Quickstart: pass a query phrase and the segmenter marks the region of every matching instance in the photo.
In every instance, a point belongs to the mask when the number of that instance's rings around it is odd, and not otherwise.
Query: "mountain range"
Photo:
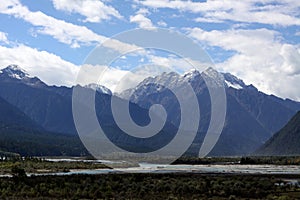
[[[14,121],[19,127],[26,128],[21,131],[22,137],[30,132],[27,128],[34,130],[37,135],[45,135],[45,142],[50,139],[52,135],[63,137],[63,141],[72,140],[78,147],[77,154],[85,153],[78,138],[72,115],[72,88],[80,87],[87,91],[92,92],[96,91],[95,105],[98,119],[108,133],[108,137],[123,148],[137,147],[142,153],[145,149],[158,148],[154,139],[151,143],[139,140],[122,133],[114,120],[110,106],[111,95],[116,95],[121,99],[130,99],[130,113],[136,123],[140,125],[146,125],[149,121],[148,110],[153,103],[161,103],[167,108],[168,120],[161,132],[163,143],[167,143],[180,122],[180,109],[176,100],[168,88],[179,87],[184,82],[189,82],[194,90],[199,102],[201,112],[198,133],[193,143],[186,153],[194,155],[198,152],[208,127],[211,115],[210,110],[211,104],[209,92],[205,82],[203,76],[213,77],[219,73],[210,68],[204,72],[193,70],[182,75],[174,73],[163,73],[155,77],[146,78],[136,87],[118,94],[114,94],[107,88],[93,84],[87,86],[61,87],[47,85],[38,78],[30,76],[27,72],[15,65],[10,65],[0,71],[0,98],[3,111],[0,117],[3,128]],[[248,155],[265,143],[275,132],[279,131],[300,108],[300,103],[287,99],[282,99],[259,91],[252,85],[246,85],[243,81],[228,73],[223,73],[224,82],[227,98],[227,109],[225,125],[219,140],[209,155],[214,156],[225,156]],[[1,138],[0,150],[9,150]],[[5,133],[12,132],[17,132],[13,129]],[[161,87],[161,83],[163,82],[166,87]],[[1,136],[6,131],[1,131]],[[64,145],[60,146],[68,146],[68,142]],[[128,96],[129,92],[134,95]],[[6,112],[4,108],[9,108]]]
[[[273,95],[268,95],[259,91],[252,85],[246,85],[243,81],[228,73],[223,73],[224,83],[227,96],[227,109],[225,125],[219,140],[214,148],[209,155],[214,156],[221,156],[246,155],[254,151],[263,144],[277,131],[286,124],[291,117],[300,109],[300,103],[287,99],[284,100]],[[176,101],[174,96],[168,91],[168,88],[179,87],[185,81],[189,82],[192,86],[197,95],[201,111],[201,116],[198,133],[199,133],[189,151],[193,153],[198,152],[204,136],[203,134],[206,133],[210,117],[210,102],[209,93],[203,77],[208,75],[214,79],[218,76],[216,71],[211,68],[201,73],[195,69],[183,75],[180,75],[173,72],[169,73],[164,73],[158,76],[148,78],[143,81],[135,88],[125,91],[120,95],[124,98],[130,98],[131,101],[145,108],[149,108],[154,102],[164,102],[164,104],[171,108],[170,113],[173,117],[172,121],[176,122],[180,116],[180,109],[172,104]],[[133,93],[132,97],[128,97],[129,93]],[[160,87],[160,85],[165,85],[165,88]]]

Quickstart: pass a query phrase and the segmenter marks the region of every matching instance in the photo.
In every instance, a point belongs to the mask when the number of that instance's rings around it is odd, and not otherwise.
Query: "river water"
[[[200,165],[163,165],[144,163],[139,163],[138,167],[121,168],[107,169],[75,169],[68,172],[50,173],[40,174],[42,173],[34,174],[27,174],[30,175],[61,175],[84,174],[99,174],[122,173],[205,173],[210,174],[214,173],[225,174],[300,174],[300,166],[296,165],[252,165],[230,164],[222,164]],[[97,161],[93,161],[85,160],[85,162],[97,162],[108,163],[112,161],[105,161],[101,160]],[[58,160],[48,159],[51,161],[79,161],[77,160],[66,160],[56,159]]]

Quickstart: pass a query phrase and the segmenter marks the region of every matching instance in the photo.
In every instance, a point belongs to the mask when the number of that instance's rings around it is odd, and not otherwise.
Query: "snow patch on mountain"
[[[223,73],[224,78],[225,80],[225,82],[228,88],[229,87],[236,89],[242,89],[248,86],[240,79],[233,75],[229,73]]]
[[[243,89],[243,87],[241,85],[232,83],[226,80],[225,81],[225,82],[227,86],[228,87],[229,87],[239,90],[239,89]]]
[[[0,77],[5,80],[8,81],[16,81],[21,82],[24,84],[29,85],[35,87],[43,87],[47,85],[38,78],[33,76],[32,76],[23,69],[17,65],[12,64],[3,69],[0,70]]]
[[[200,72],[198,70],[194,69],[191,70],[183,74],[182,78],[185,79],[189,81],[200,75]]]
[[[18,79],[31,78],[29,74],[23,69],[21,68],[17,65],[10,65],[5,68],[1,70],[1,74],[5,74],[10,77],[13,78]]]
[[[211,87],[224,87],[224,79],[223,75],[211,67],[208,68],[204,71],[201,73],[201,75],[205,81],[206,85],[209,85]]]
[[[110,90],[104,86],[93,83],[86,85],[85,88],[88,88],[98,92],[111,95],[112,94],[111,90]]]

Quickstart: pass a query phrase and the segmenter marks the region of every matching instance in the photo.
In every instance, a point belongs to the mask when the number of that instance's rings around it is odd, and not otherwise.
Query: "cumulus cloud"
[[[158,25],[162,27],[167,27],[167,23],[164,21],[161,20],[157,22]]]
[[[239,22],[256,23],[276,25],[287,26],[296,25],[300,25],[300,20],[298,15],[300,7],[300,4],[298,0],[286,0],[282,1],[276,0],[268,0],[264,1],[256,0],[248,0],[242,1],[228,0],[224,1],[214,0],[210,0],[203,2],[199,2],[176,0],[142,0],[136,1],[144,6],[157,9],[162,8],[176,9],[181,12],[185,12],[198,13],[203,16],[195,19],[196,21],[201,22],[220,22],[228,20]]]
[[[119,82],[122,78],[124,76],[129,72],[125,70],[121,70],[102,65],[97,65],[83,64],[79,72],[80,73],[77,80],[76,79],[76,84],[85,85],[87,85],[91,83],[96,83],[100,85],[103,85],[108,88],[112,91],[114,91]]]
[[[30,75],[39,77],[41,80],[50,85],[64,85],[69,86],[74,85],[79,68],[79,67],[69,62],[64,60],[60,57],[54,54],[44,51],[40,51],[34,48],[29,47],[24,45],[19,45],[14,47],[8,48],[9,47],[0,46],[0,67],[3,68],[11,64],[16,64],[25,69]]]
[[[49,85],[66,86],[72,86],[77,84],[84,85],[95,83],[102,85],[114,91],[118,85],[118,92],[129,88],[137,84],[137,80],[141,81],[150,74],[145,74],[141,75],[125,70],[118,69],[105,66],[97,66],[88,65],[78,66],[71,63],[54,54],[45,51],[41,51],[24,45],[19,45],[11,48],[0,46],[0,68],[4,68],[11,64],[16,64],[28,72],[32,76],[37,76],[44,82]],[[79,71],[81,74],[81,79],[77,79]],[[96,77],[96,79],[92,79],[91,77]],[[80,70],[81,66],[84,69]]]
[[[49,16],[39,11],[35,12],[30,11],[27,7],[22,5],[18,0],[8,0],[0,3],[0,13],[14,16],[14,17],[22,19],[36,27],[36,29],[32,29],[30,30],[33,35],[37,33],[43,34],[51,36],[60,42],[70,45],[70,47],[74,48],[78,48],[82,45],[97,45],[109,39],[104,36],[100,35],[96,33],[84,26],[81,26],[66,22],[67,21],[57,19],[51,16]],[[112,49],[119,52],[128,51],[136,48],[136,46],[119,41],[115,40],[110,40],[110,42],[105,44],[106,48]]]
[[[155,28],[151,20],[147,17],[146,16],[150,14],[149,10],[145,8],[141,8],[134,14],[136,15],[131,15],[130,17],[130,21],[131,23],[135,23],[138,24],[139,28],[148,29],[153,29]]]
[[[218,19],[205,17],[198,17],[193,20],[196,22],[211,23],[223,23],[223,21]]]
[[[70,62],[64,60],[60,57],[46,51],[41,51],[22,44],[17,44],[17,46],[11,47],[0,46],[0,67],[5,67],[11,64],[15,64],[19,65],[26,70],[32,75],[40,78],[46,83],[52,85],[63,85],[70,86],[76,84],[75,82],[80,66],[75,65]],[[0,3],[0,13],[10,15],[23,20],[32,24],[36,29],[31,28],[31,32],[42,34],[49,35],[61,42],[69,45],[74,48],[80,47],[82,45],[94,45],[109,39],[97,34],[85,27],[66,22],[47,15],[39,11],[35,12],[30,11],[27,7],[22,5],[18,0],[8,0]],[[109,49],[112,49],[121,53],[125,53],[133,50],[139,48],[133,44],[129,44],[113,39],[108,42],[104,42],[103,46]],[[110,77],[113,80],[110,80],[106,77],[102,83],[105,86],[111,88],[115,87],[115,81],[125,72],[115,70]],[[6,33],[0,32],[0,42],[7,44],[10,44]]]
[[[7,37],[7,33],[1,32],[0,30],[0,42],[5,43],[3,44],[8,44],[9,42]]]
[[[114,8],[103,3],[102,1],[98,0],[52,0],[55,9],[65,11],[71,13],[78,13],[81,15],[85,17],[85,22],[100,22],[103,20],[108,20],[112,18],[110,17],[114,17],[120,19],[122,18],[122,17],[118,11]]]
[[[267,27],[271,27],[300,25],[299,13],[300,1],[296,0],[267,0],[263,1],[255,0],[236,1],[232,0],[221,1],[217,0],[210,0],[203,2],[172,0],[136,0],[135,12],[129,17],[130,23],[135,23],[142,28],[154,28],[154,24],[149,17],[152,8],[159,12],[159,8],[164,8],[177,10],[181,17],[183,12],[196,13],[198,18],[192,19],[197,22],[216,23],[221,23],[229,21],[235,22],[231,30],[215,30],[209,31],[198,28],[193,28],[188,30],[190,36],[195,38],[209,46],[214,46],[222,48],[223,52],[230,51],[235,52],[232,56],[223,62],[217,64],[218,69],[232,73],[253,84],[265,92],[300,100],[299,84],[300,60],[299,45],[289,44],[284,40],[279,32],[265,28],[253,29],[253,27],[260,27],[264,24],[272,25]],[[65,85],[73,85],[79,67],[53,54],[22,45],[11,47],[4,47],[10,44],[6,33],[0,32],[0,59],[1,67],[15,63],[26,69],[33,75],[38,76],[48,84]],[[39,34],[49,35],[58,41],[68,45],[73,48],[78,48],[84,45],[95,45],[107,40],[108,38],[98,34],[84,26],[74,24],[53,17],[39,11],[31,11],[18,0],[6,0],[0,3],[0,13],[22,20],[31,24],[30,32],[34,35]],[[122,19],[121,14],[106,1],[78,0],[73,1],[69,0],[52,0],[54,7],[59,10],[82,15],[85,22],[99,22],[113,18]],[[139,49],[135,44],[129,44],[116,40],[104,43],[105,47],[124,53],[130,52]],[[103,78],[102,84],[112,89],[116,86],[119,79],[129,71],[114,69],[109,69],[111,75]],[[148,59],[153,63],[171,67],[178,65],[185,68],[184,62],[174,58],[166,58],[148,55]],[[251,30],[243,28],[251,23],[255,23]],[[162,26],[166,25],[164,21],[157,21],[157,25]],[[299,32],[296,28],[295,36],[299,36]],[[136,7],[142,5],[140,9]]]
[[[83,26],[74,25],[74,24],[66,22],[47,15],[39,11],[31,12],[27,7],[22,5],[18,0],[8,0],[3,2],[0,7],[0,13],[5,14],[11,15],[17,18],[23,19],[23,20],[28,22],[37,27],[37,32],[43,34],[49,35],[61,42],[69,45],[72,47],[80,47],[80,45],[89,45],[92,43],[99,43],[106,39],[106,38],[95,33],[87,28]]]
[[[211,67],[211,64],[207,63],[205,63],[187,58],[185,58],[174,56],[167,56],[163,57],[159,56],[148,55],[148,58],[150,61],[154,66],[158,66],[163,70],[166,72],[170,71],[174,71],[179,74],[182,74],[191,70],[192,69],[196,68],[200,71],[202,72],[203,71],[209,67]]]
[[[152,75],[152,71],[144,69],[154,69],[152,68],[144,68],[141,70],[128,71],[101,65],[94,65],[84,64],[81,69],[80,72],[79,79],[77,79],[77,83],[81,85],[87,85],[91,83],[96,83],[100,85],[103,85],[108,88],[113,92],[119,93],[127,89],[133,88],[134,87],[143,80],[148,77]]]
[[[67,86],[72,86],[77,84],[84,85],[95,83],[102,85],[114,91],[117,87],[122,90],[130,88],[138,80],[142,80],[140,75],[133,73],[129,71],[105,66],[99,66],[85,65],[83,70],[79,70],[83,67],[69,62],[54,54],[46,51],[42,51],[22,44],[18,44],[12,47],[0,46],[0,68],[4,68],[11,64],[15,64],[26,70],[31,76],[35,76],[39,78],[48,85]],[[127,52],[127,50],[130,50],[130,45],[125,45],[114,39],[108,46],[119,46],[121,51]],[[5,37],[7,34],[0,32],[0,41],[3,40],[8,43],[12,43]],[[77,80],[79,71],[83,73],[85,68],[87,73],[84,77],[86,78]],[[96,79],[91,79],[91,77],[95,77],[95,73],[97,75]],[[123,83],[119,83],[122,79],[123,77]],[[144,73],[143,78],[147,77]]]
[[[243,29],[216,31],[218,30],[206,31],[199,28],[194,28],[189,30],[190,36],[210,46],[215,46],[220,47],[225,50],[235,51],[236,52],[233,56],[221,63],[216,64],[219,70],[233,73],[243,79],[246,83],[254,85],[264,92],[274,94],[283,97],[288,97],[293,99],[300,100],[300,88],[295,86],[299,84],[300,76],[300,49],[295,45],[285,43],[280,40],[280,33],[272,30],[264,29],[247,30]]]
[[[149,15],[150,13],[148,9],[144,8],[141,8],[135,13],[145,15]]]
[[[137,14],[133,16],[130,16],[130,22],[132,23],[134,23],[138,24],[139,27],[145,29],[153,29],[154,27],[152,21],[148,18],[146,17],[142,14]]]
[[[292,45],[288,44],[283,44],[280,50],[280,55],[284,58],[285,62],[284,62],[282,67],[284,70],[284,72],[292,76],[299,75],[300,75],[300,49]]]
[[[122,90],[130,88],[137,79],[142,80],[140,76],[129,71],[103,66],[83,65],[84,69],[80,70],[82,66],[78,66],[71,63],[54,54],[45,51],[41,51],[22,44],[17,45],[19,46],[9,47],[0,46],[0,68],[4,68],[11,64],[16,64],[28,72],[32,76],[37,76],[44,82],[49,85],[66,86],[72,86],[77,84],[84,85],[91,83],[96,83],[104,86],[114,91],[117,87]],[[81,72],[81,79],[77,79],[79,71]],[[95,77],[96,73],[96,79],[91,79],[91,77]],[[121,79],[124,78],[123,82],[120,84]],[[85,70],[87,74],[83,74]],[[142,77],[145,78],[146,74]]]

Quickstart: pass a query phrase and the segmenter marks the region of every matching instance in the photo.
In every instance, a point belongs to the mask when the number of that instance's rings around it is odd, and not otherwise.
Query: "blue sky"
[[[269,94],[273,94],[286,98],[300,100],[300,2],[296,0],[245,0],[241,1],[231,0],[224,1],[220,0],[200,1],[146,0],[121,1],[113,0],[42,0],[38,1],[28,0],[4,0],[0,6],[0,67],[3,68],[10,64],[18,64],[34,76],[38,76],[48,84],[63,85],[71,85],[75,83],[77,73],[89,52],[108,38],[125,31],[135,28],[151,29],[164,28],[175,30],[198,42],[208,53],[214,62],[217,70],[231,73],[242,79],[248,84],[253,84],[260,90]],[[114,87],[118,80],[134,62],[129,59],[122,69],[111,71],[110,79],[101,83],[109,87]],[[152,61],[159,63],[164,61],[162,55],[156,57]],[[170,65],[175,62],[166,62]],[[125,63],[119,60],[119,64]]]

